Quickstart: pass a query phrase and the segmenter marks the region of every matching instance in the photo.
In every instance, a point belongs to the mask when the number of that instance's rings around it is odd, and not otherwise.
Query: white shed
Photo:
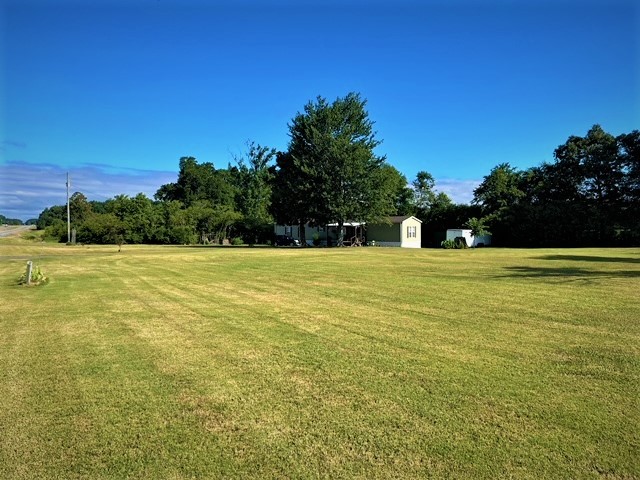
[[[421,227],[422,221],[415,217],[407,215],[408,216],[394,216],[388,217],[388,223],[376,224],[371,224],[367,225],[367,240],[373,242],[377,245],[381,246],[411,248],[421,248]]]
[[[472,236],[470,229],[448,229],[446,233],[446,240],[454,240],[458,237],[463,237],[469,247],[486,246],[491,245],[491,235],[478,236],[476,237]]]

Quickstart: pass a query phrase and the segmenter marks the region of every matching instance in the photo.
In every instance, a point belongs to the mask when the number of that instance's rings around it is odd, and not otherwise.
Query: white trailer
[[[467,246],[472,247],[482,246],[486,246],[491,245],[491,235],[487,235],[479,236],[474,237],[471,233],[471,229],[448,229],[446,233],[446,240],[454,240],[459,237],[462,237],[466,240]]]

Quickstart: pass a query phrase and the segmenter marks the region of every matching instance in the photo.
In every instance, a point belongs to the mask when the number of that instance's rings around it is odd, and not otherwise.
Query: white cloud
[[[440,178],[442,179],[436,179],[435,186],[436,191],[446,193],[455,203],[464,204],[469,204],[473,198],[473,190],[478,187],[482,180],[466,179]]]
[[[32,164],[27,162],[13,161],[0,164],[0,214],[10,218],[18,218],[24,221],[30,218],[36,218],[47,207],[66,204],[66,175],[68,170],[70,177],[70,195],[77,191],[81,192],[90,200],[104,201],[119,194],[123,194],[131,196],[142,193],[152,198],[157,189],[163,184],[177,180],[177,172],[173,172],[115,168],[104,165],[84,165],[68,169],[53,164]]]

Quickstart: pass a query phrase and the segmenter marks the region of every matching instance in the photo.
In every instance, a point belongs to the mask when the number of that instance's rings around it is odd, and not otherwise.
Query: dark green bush
[[[441,242],[441,247],[445,249],[452,249],[456,248],[455,240],[447,239]]]
[[[454,241],[456,250],[457,249],[464,249],[468,248],[468,246],[465,238],[461,236],[458,237],[456,237]]]

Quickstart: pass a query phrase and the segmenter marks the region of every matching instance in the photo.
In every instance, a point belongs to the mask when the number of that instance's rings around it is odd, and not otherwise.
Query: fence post
[[[27,263],[26,276],[26,284],[29,285],[30,285],[33,265],[32,261],[28,261]]]

